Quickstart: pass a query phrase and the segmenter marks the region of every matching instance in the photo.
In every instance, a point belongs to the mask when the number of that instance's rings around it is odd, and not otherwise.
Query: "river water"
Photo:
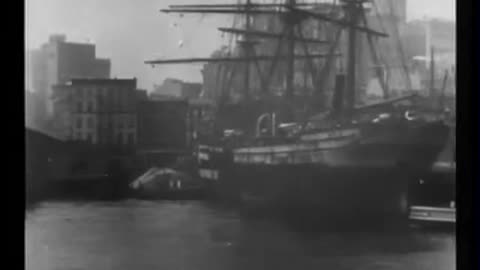
[[[329,232],[297,230],[279,221],[244,216],[236,211],[202,202],[144,201],[129,200],[121,202],[110,202],[106,203],[56,202],[44,203],[26,213],[26,269],[52,269],[113,269],[117,270],[136,269],[198,270],[237,269],[273,269],[277,270],[340,269],[455,269],[455,237],[454,232],[411,229],[400,232]]]

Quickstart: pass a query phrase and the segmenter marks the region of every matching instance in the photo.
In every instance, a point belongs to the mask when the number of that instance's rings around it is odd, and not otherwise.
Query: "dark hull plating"
[[[299,164],[244,164],[233,162],[230,153],[217,154],[215,161],[208,164],[203,164],[203,168],[218,172],[216,179],[207,179],[214,193],[221,198],[257,209],[307,215],[325,220],[336,220],[351,221],[406,218],[408,213],[409,182],[414,181],[416,177],[429,170],[444,145],[448,135],[448,129],[438,124],[433,124],[420,127],[409,132],[412,136],[401,139],[393,137],[379,136],[375,139],[361,141],[346,147],[327,149],[321,153],[322,162]]]
[[[308,165],[296,165],[294,166],[234,166],[231,170],[227,170],[215,187],[218,192],[227,199],[234,199],[243,204],[257,208],[275,209],[281,212],[289,211],[294,212],[310,209],[316,212],[310,213],[318,217],[339,219],[344,218],[368,217],[372,218],[379,215],[406,215],[408,184],[404,179],[409,176],[401,170],[385,170],[379,171],[373,176],[369,169],[357,168],[330,169]]]

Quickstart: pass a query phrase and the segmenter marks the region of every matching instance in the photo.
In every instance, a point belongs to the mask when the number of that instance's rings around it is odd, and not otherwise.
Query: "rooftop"
[[[72,79],[71,81],[71,85],[131,85],[136,88],[136,83],[137,79],[136,78],[128,79],[116,79],[118,78],[110,79],[90,78],[81,78],[77,79]]]

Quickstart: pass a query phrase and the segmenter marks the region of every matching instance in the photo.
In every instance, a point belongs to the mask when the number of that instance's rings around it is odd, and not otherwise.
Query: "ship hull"
[[[209,182],[214,194],[223,199],[256,209],[265,209],[284,214],[300,214],[324,220],[346,221],[361,220],[378,220],[406,218],[408,213],[408,184],[421,174],[428,170],[445,143],[448,131],[439,125],[431,125],[408,131],[408,136],[399,132],[390,133],[386,135],[366,138],[332,148],[327,147],[308,152],[310,160],[292,158],[285,164],[272,164],[260,163],[254,163],[236,162],[231,153],[217,153],[216,161],[203,165],[201,175]]]
[[[399,217],[406,214],[407,208],[408,185],[404,178],[409,176],[402,170],[385,169],[377,171],[374,176],[369,168],[328,168],[309,165],[254,166],[248,165],[246,166],[233,166],[230,170],[224,171],[224,175],[215,186],[215,191],[226,200],[235,200],[244,206],[275,211],[281,214],[290,214],[295,213],[300,214],[306,210],[313,210],[312,214],[317,218],[338,220],[362,217],[374,218],[379,217]]]

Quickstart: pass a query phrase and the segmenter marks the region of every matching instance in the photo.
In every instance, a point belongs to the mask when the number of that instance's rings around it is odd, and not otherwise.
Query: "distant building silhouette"
[[[85,44],[81,43],[67,42],[65,35],[52,35],[47,43],[43,44],[40,48],[29,52],[28,61],[27,65],[29,70],[28,75],[29,89],[33,90],[38,96],[42,103],[41,113],[44,114],[44,118],[51,117],[53,112],[53,104],[51,100],[52,86],[65,83],[72,79],[79,78],[109,78],[111,66],[109,59],[100,59],[96,57],[94,44]]]
[[[185,82],[181,80],[170,78],[164,80],[163,85],[155,85],[153,93],[151,94],[152,98],[161,99],[177,98],[192,99],[197,98],[200,96],[202,89],[202,83],[197,83]]]

